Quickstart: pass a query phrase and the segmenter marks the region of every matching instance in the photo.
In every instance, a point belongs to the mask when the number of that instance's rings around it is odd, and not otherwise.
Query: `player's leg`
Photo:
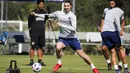
[[[116,52],[114,48],[116,46],[114,44],[116,43],[112,41],[114,40],[118,37],[114,36],[117,35],[113,32],[102,32],[101,35],[104,42],[107,46],[111,53],[112,57],[112,63],[114,66],[115,71],[116,73],[120,73],[120,69],[119,71],[116,60]]]
[[[120,46],[119,50],[120,49],[121,58],[124,65],[124,73],[128,73],[128,65],[126,60],[126,56],[125,52],[123,48],[123,46]]]
[[[30,60],[29,65],[33,65],[34,61],[34,51],[35,51],[34,47],[31,46],[30,53]]]
[[[46,64],[42,61],[43,55],[43,49],[45,45],[45,36],[40,36],[39,35],[38,40],[37,53],[38,57],[38,61],[42,66],[46,66]]]
[[[35,30],[30,30],[31,33],[30,34],[31,41],[30,44],[31,48],[30,49],[30,60],[29,65],[33,65],[34,61],[34,56],[36,48],[37,44],[36,46],[37,42],[37,34],[33,31]],[[32,32],[33,32],[33,33],[32,34]]]
[[[115,73],[120,73],[120,69],[119,71],[118,66],[116,60],[116,52],[114,47],[111,51],[112,58],[112,62],[115,70],[117,72]]]
[[[121,71],[122,69],[122,63],[121,56],[120,52],[118,48],[115,48],[115,49],[117,53],[118,65],[118,67]]]
[[[76,50],[77,54],[89,65],[90,65],[94,73],[99,73],[98,69],[95,67],[91,60],[89,56],[84,53],[83,50]]]
[[[118,66],[118,67],[121,71],[122,69],[122,61],[120,52],[118,48],[116,48],[116,51],[118,51],[117,53],[118,63],[119,61]],[[121,37],[120,35],[121,45],[123,42],[122,35]],[[123,49],[123,45],[121,48]]]
[[[33,65],[34,61],[34,57],[35,49],[36,48],[35,45],[35,40],[36,36],[32,34],[29,35],[31,35],[30,39],[31,37],[30,47],[31,45],[30,52],[30,60],[29,65]]]
[[[125,54],[123,46],[121,44],[121,39],[118,33],[116,32],[117,33],[113,33],[115,34],[114,37],[117,37],[112,39],[112,40],[115,44],[116,46],[119,50],[121,57],[121,59],[124,65],[124,73],[128,73],[128,65],[126,59],[126,54]],[[113,37],[114,36],[112,36],[112,37]]]
[[[79,40],[76,38],[69,42],[70,46],[71,48],[72,46],[72,49],[76,51],[79,56],[89,65],[90,65],[94,73],[99,73],[98,69],[95,67],[91,60],[89,56],[84,53],[80,44]]]
[[[43,55],[43,53],[42,48],[38,48],[37,52],[38,58],[38,64],[39,62],[42,66],[46,66],[46,64],[42,61]]]
[[[54,66],[53,71],[55,72],[60,68],[62,67],[62,60],[61,62],[62,54],[62,49],[66,47],[64,46],[67,46],[67,40],[60,38],[59,39],[56,45],[56,54],[57,60],[58,60],[56,65]]]
[[[102,51],[105,59],[106,59],[108,67],[108,70],[112,70],[112,66],[111,61],[109,57],[108,49],[107,46],[104,45],[100,48],[102,48]]]

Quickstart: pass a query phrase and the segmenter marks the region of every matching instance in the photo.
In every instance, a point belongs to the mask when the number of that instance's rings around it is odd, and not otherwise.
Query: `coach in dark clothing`
[[[42,66],[46,66],[42,60],[43,53],[42,49],[43,49],[44,46],[45,48],[45,26],[46,18],[42,18],[33,16],[31,13],[32,12],[34,12],[38,14],[46,14],[46,11],[43,9],[44,5],[44,0],[38,0],[37,3],[37,8],[33,10],[29,13],[28,22],[28,27],[30,35],[31,41],[30,46],[31,44],[30,55],[30,61],[29,65],[33,65],[34,61],[34,57],[35,49],[36,49],[38,57],[38,61]]]

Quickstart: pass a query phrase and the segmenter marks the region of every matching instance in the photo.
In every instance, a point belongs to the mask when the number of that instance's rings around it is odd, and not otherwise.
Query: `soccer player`
[[[62,55],[62,49],[68,46],[70,46],[76,53],[77,51],[77,53],[87,64],[91,66],[93,73],[99,73],[98,69],[96,68],[89,57],[89,56],[84,53],[80,44],[80,42],[77,38],[76,33],[76,27],[77,23],[76,16],[72,11],[71,13],[72,3],[69,1],[65,1],[64,4],[64,10],[62,11],[57,11],[53,13],[49,14],[49,17],[53,17],[57,18],[59,22],[58,24],[60,29],[60,33],[58,41],[56,45],[56,54],[58,62],[57,63],[54,67],[53,70],[55,72],[60,68],[62,67],[62,59],[61,61]],[[44,17],[44,15],[40,15],[35,13],[33,13],[35,16]]]
[[[120,26],[120,22],[121,18],[124,14],[124,11],[118,7],[114,6],[116,7],[110,8],[108,8],[104,9],[104,11],[105,15],[104,20],[101,26],[101,34],[103,41],[103,42],[111,52],[112,56],[112,62],[114,66],[115,70],[116,73],[120,73],[120,71],[117,65],[116,60],[116,52],[115,48],[117,48],[120,52],[119,51],[122,60],[124,64],[124,73],[128,73],[128,65],[126,61],[126,55],[122,46],[121,43],[120,34],[121,36],[123,35],[123,31]],[[117,2],[114,0],[109,0],[110,4],[111,5],[113,5]]]
[[[112,70],[112,68],[111,61],[110,61],[108,52],[107,47],[104,43],[103,41],[102,44],[102,48],[101,46],[103,53],[103,54],[106,60],[107,60],[108,66],[108,70]],[[111,9],[119,5],[116,4],[116,2],[112,3],[109,1],[109,3],[110,7],[105,9],[103,14],[103,18],[101,24],[101,25],[105,23],[104,22],[105,15],[107,12],[107,10],[108,12],[110,8]],[[121,71],[122,69],[122,63],[120,57],[121,57],[118,49],[116,47],[117,54],[117,56],[119,63],[118,67]],[[123,31],[125,23],[124,16],[123,14],[121,17],[121,18],[122,31]],[[121,36],[122,38],[123,33]],[[119,3],[119,2],[118,1],[118,3]],[[120,4],[120,6],[121,6],[121,5]]]
[[[30,35],[31,41],[30,46],[31,44],[30,55],[30,61],[29,65],[33,65],[34,61],[34,57],[35,49],[37,52],[38,58],[38,62],[43,66],[46,66],[42,60],[43,53],[43,49],[45,46],[45,25],[46,19],[44,18],[36,17],[32,15],[29,13],[28,22],[28,27]],[[32,12],[34,12],[38,14],[46,14],[46,11],[43,9],[44,5],[44,0],[38,0],[37,3],[37,8],[31,11]]]

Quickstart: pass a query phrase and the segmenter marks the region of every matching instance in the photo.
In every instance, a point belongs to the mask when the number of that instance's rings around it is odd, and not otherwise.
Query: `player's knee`
[[[120,50],[124,50],[123,46],[120,46]]]
[[[56,44],[56,50],[60,51],[62,48],[62,44],[58,44],[60,43]]]
[[[110,51],[110,52],[114,54],[116,54],[116,52],[114,48]]]
[[[84,59],[86,55],[83,51],[77,51],[77,52],[80,57]]]
[[[35,45],[31,45],[31,49],[35,50],[34,49],[37,47]]]
[[[107,49],[107,47],[105,46],[103,46],[101,47],[103,51],[106,51]]]

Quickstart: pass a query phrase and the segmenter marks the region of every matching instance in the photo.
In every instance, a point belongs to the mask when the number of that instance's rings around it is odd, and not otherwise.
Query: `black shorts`
[[[43,30],[42,32],[38,31],[31,31],[31,35],[30,33],[31,37],[31,43],[30,43],[32,47],[38,49],[39,48],[43,48],[45,45],[45,32]]]

